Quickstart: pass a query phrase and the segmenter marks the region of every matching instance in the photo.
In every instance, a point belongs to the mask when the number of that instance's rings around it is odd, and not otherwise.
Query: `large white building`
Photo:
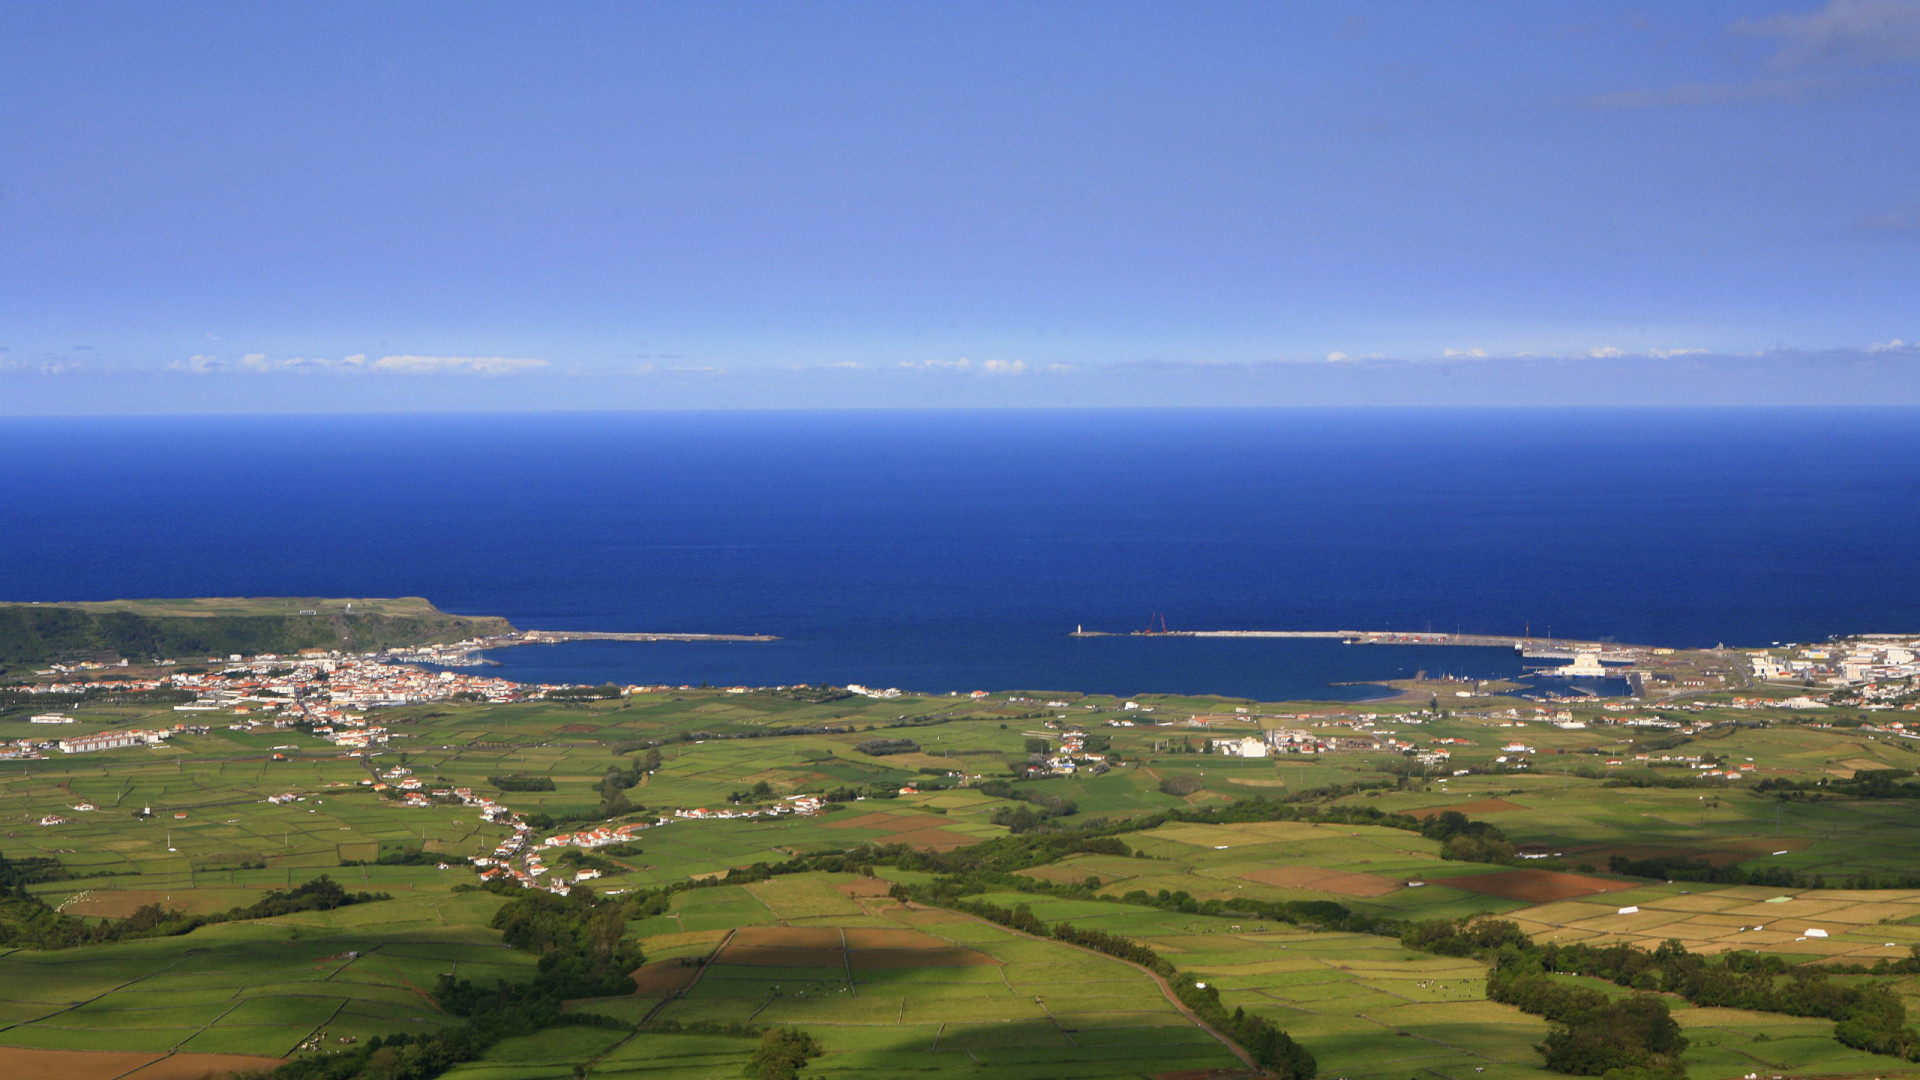
[[[1263,758],[1269,756],[1269,748],[1261,738],[1251,736],[1240,738],[1212,739],[1212,745],[1215,752],[1220,754],[1253,758]]]
[[[61,740],[56,743],[58,749],[68,754],[107,750],[131,746],[156,744],[165,738],[165,733],[137,730],[94,734]]]

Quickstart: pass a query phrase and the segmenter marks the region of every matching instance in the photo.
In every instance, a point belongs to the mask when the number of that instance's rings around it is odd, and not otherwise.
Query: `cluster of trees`
[[[1440,854],[1443,859],[1501,864],[1514,862],[1514,848],[1498,828],[1486,822],[1474,821],[1458,811],[1449,810],[1425,819],[1418,828],[1422,836],[1443,843]]]
[[[961,901],[947,905],[1025,933],[1046,937],[1093,950],[1144,967],[1166,981],[1173,993],[1188,1009],[1246,1049],[1259,1065],[1281,1080],[1312,1080],[1318,1068],[1312,1054],[1269,1020],[1237,1008],[1229,1012],[1220,1001],[1218,989],[1185,974],[1151,948],[1125,937],[1094,929],[1077,928],[1064,921],[1050,928],[1024,904],[1011,909],[986,903]]]
[[[774,1028],[764,1032],[748,1063],[748,1074],[758,1080],[796,1080],[806,1063],[823,1052],[821,1045],[807,1033],[797,1028]]]
[[[1847,1046],[1920,1061],[1920,1034],[1907,1027],[1904,1004],[1888,986],[1834,981],[1832,969],[1788,964],[1781,957],[1734,951],[1715,959],[1691,953],[1676,940],[1647,951],[1623,943],[1599,948],[1581,943],[1536,945],[1510,921],[1481,917],[1459,922],[1444,920],[1414,924],[1401,937],[1407,946],[1445,955],[1481,955],[1493,962],[1488,996],[1567,1024],[1561,1017],[1591,1014],[1592,1038],[1569,1033],[1550,1045],[1563,1056],[1549,1059],[1549,1068],[1586,1075],[1606,1042],[1622,1043],[1621,1024],[1651,1023],[1645,1016],[1592,1012],[1605,996],[1552,979],[1556,973],[1600,978],[1637,991],[1671,993],[1694,1004],[1833,1019],[1835,1037]],[[1615,1062],[1620,1068],[1659,1070],[1666,1068],[1664,1035],[1648,1027],[1641,1060]],[[1911,960],[1882,963],[1864,974],[1920,973],[1920,950]],[[1578,1068],[1563,1068],[1554,1061],[1584,1063]]]
[[[387,866],[406,866],[435,865],[446,860],[444,856],[428,853],[420,848],[401,847],[380,850],[372,861],[362,860],[340,859],[340,866],[347,867],[368,865]]]
[[[855,744],[855,749],[870,756],[883,756],[920,751],[920,745],[916,740],[909,738],[873,738]]]
[[[747,791],[735,791],[729,794],[729,801],[736,804],[748,801],[763,801],[771,799],[774,795],[774,790],[768,782],[763,780],[757,782]]]
[[[1609,871],[1625,875],[1679,881],[1756,885],[1778,888],[1825,888],[1829,886],[1823,875],[1804,875],[1786,867],[1774,866],[1746,869],[1736,864],[1715,866],[1701,859],[1685,856],[1659,856],[1640,859],[1629,859],[1616,854],[1609,859]],[[1908,875],[1919,883],[1920,876]],[[1852,887],[1874,887],[1865,884]]]
[[[615,817],[643,809],[631,803],[627,798],[625,792],[636,786],[647,771],[644,760],[640,763],[624,764],[617,762],[610,766],[597,786],[597,790],[602,800],[599,817]]]
[[[76,875],[58,860],[50,857],[30,857],[9,859],[0,853],[0,889],[13,889],[26,885],[71,879]]]
[[[1074,815],[1079,811],[1075,802],[1034,786],[1026,785],[1018,786],[1004,779],[991,779],[974,785],[975,789],[991,797],[1026,802],[1026,806],[997,808],[990,817],[991,822],[1007,827],[1014,833],[1028,833],[1058,818]]]
[[[499,790],[509,792],[532,792],[556,790],[556,785],[550,777],[521,774],[489,776],[489,783]]]
[[[126,918],[114,921],[91,922],[62,914],[18,885],[0,892],[0,946],[47,950],[147,937],[173,936],[188,933],[202,925],[274,917],[304,911],[327,910],[358,903],[390,899],[389,893],[351,893],[325,875],[288,890],[273,890],[250,906],[233,908],[226,912],[192,916],[154,904],[143,905]]]
[[[1789,798],[1803,798],[1810,794],[1829,794],[1871,799],[1886,798],[1920,798],[1920,784],[1899,782],[1914,777],[1914,771],[1894,768],[1858,770],[1852,777],[1847,779],[1827,778],[1811,781],[1798,781],[1783,777],[1764,779],[1754,785],[1753,791]]]

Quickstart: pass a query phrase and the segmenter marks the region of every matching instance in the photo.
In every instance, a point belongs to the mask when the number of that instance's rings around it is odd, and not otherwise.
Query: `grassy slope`
[[[368,650],[396,645],[451,641],[512,631],[504,618],[455,616],[439,611],[424,599],[340,600],[309,598],[218,598],[193,600],[144,600],[65,604],[0,604],[0,663],[40,663],[67,657],[110,654],[135,660],[292,652],[305,648]]]

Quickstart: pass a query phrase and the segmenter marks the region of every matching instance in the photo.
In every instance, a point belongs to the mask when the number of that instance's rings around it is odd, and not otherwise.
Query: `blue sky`
[[[1744,3],[1206,4],[13,4],[0,51],[0,412],[926,405],[1920,402],[1920,22],[1920,0]]]

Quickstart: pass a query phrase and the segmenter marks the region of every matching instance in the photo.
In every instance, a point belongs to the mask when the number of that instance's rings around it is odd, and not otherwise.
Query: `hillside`
[[[388,599],[222,598],[43,604],[0,604],[0,664],[42,663],[64,659],[123,657],[134,660],[296,652],[304,647],[364,651],[399,645],[447,642],[514,631],[503,618],[457,616],[440,611],[424,598]]]

